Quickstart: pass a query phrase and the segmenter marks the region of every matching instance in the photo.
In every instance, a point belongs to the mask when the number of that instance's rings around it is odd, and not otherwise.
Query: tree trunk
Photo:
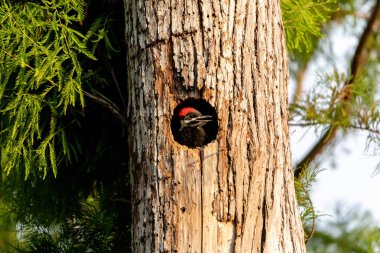
[[[279,1],[249,0],[233,1],[211,0],[125,0],[128,79],[128,116],[130,127],[129,138],[130,166],[133,184],[133,252],[305,252],[302,226],[299,215],[293,184],[289,142],[287,102],[288,66]],[[219,129],[216,140],[201,148],[191,149],[177,143],[172,136],[170,124],[174,109],[179,103],[188,98],[202,98],[214,106],[218,116]]]

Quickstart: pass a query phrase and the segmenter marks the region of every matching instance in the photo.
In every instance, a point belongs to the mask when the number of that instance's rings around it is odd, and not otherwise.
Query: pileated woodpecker
[[[181,126],[178,132],[178,141],[182,144],[192,148],[196,147],[203,146],[207,140],[207,136],[203,126],[204,125],[212,121],[212,116],[208,115],[203,115],[197,110],[192,107],[184,107],[179,111],[178,116],[179,117]]]

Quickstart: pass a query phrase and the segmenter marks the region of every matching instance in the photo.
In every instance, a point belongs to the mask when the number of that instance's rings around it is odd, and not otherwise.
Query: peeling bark
[[[283,29],[278,1],[250,0],[233,1],[205,0],[125,0],[128,79],[128,108],[130,168],[133,179],[133,252],[305,252],[302,225],[299,217],[293,183],[290,156],[287,103],[288,67]],[[202,148],[190,149],[175,142],[171,133],[170,122],[175,107],[186,98],[203,98],[214,106],[218,114],[219,130],[216,140]]]

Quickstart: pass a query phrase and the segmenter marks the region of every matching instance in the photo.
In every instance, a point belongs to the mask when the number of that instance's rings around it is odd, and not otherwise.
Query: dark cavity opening
[[[191,98],[183,101],[174,109],[173,115],[171,121],[171,130],[175,141],[182,145],[192,148],[201,147],[215,140],[218,132],[218,119],[216,111],[214,107],[209,104],[206,100],[202,99],[195,99]],[[192,112],[192,115],[187,115],[187,118],[183,117],[184,112]],[[200,126],[196,126],[202,122],[206,122]],[[196,111],[189,109],[183,109],[185,108],[192,108],[196,110]],[[197,110],[200,114],[199,115],[195,113]],[[182,116],[180,117],[180,112],[182,112]]]

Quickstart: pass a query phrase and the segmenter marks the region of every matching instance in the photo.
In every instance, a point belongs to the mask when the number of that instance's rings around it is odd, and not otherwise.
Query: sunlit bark
[[[139,252],[305,252],[302,225],[299,217],[293,184],[289,142],[287,102],[288,66],[279,1],[250,0],[242,1],[216,1],[174,0],[170,1],[138,0],[125,0],[126,14],[126,30],[129,100],[128,111],[130,158],[130,165],[133,183],[133,251]],[[219,131],[216,140],[202,148],[190,149],[175,142],[171,134],[170,121],[177,104],[189,97],[204,99],[214,106],[218,115]]]

